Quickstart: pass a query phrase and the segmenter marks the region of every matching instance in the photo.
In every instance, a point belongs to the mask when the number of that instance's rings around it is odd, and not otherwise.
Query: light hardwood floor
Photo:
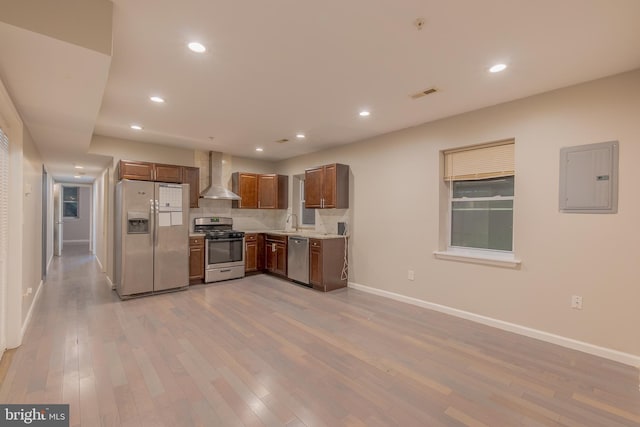
[[[54,261],[22,346],[13,355],[13,360],[0,389],[0,403],[70,403],[71,426],[121,425],[126,426],[540,426],[640,426],[640,395],[636,369],[592,356],[409,305],[349,289],[323,294],[265,275],[191,288],[187,291],[120,302],[90,255],[71,249]]]

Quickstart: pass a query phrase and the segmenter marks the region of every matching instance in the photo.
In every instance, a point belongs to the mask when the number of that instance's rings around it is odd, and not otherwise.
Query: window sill
[[[509,258],[502,256],[494,256],[451,251],[433,251],[435,258],[444,260],[464,262],[478,264],[494,266],[498,267],[515,269],[519,268],[522,261],[514,258]]]

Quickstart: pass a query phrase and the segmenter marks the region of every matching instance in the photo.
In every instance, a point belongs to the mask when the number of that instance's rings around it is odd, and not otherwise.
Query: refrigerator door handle
[[[149,236],[151,240],[151,245],[153,245],[154,241],[156,221],[154,209],[154,200],[150,198],[149,202],[150,218],[150,227],[151,227],[150,231]]]
[[[158,224],[159,206],[159,202],[156,198],[156,200],[154,200],[155,204],[155,208],[154,219],[155,223],[154,230],[154,240],[153,244],[156,245],[158,240]]]

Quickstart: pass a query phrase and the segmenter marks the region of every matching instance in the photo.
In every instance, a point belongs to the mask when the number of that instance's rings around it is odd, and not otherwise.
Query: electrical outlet
[[[414,271],[412,270],[408,270],[408,280],[413,281],[414,279]]]
[[[571,299],[571,308],[581,310],[583,307],[583,299],[581,296],[573,295]]]

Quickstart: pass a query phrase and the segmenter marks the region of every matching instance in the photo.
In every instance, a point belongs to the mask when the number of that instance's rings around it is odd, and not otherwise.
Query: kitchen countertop
[[[288,231],[282,230],[240,230],[246,233],[259,233],[277,235],[281,236],[304,237],[318,239],[327,239],[342,238],[346,236],[335,234],[323,233],[317,232],[313,230],[297,230],[299,231],[292,230]]]
[[[340,238],[345,237],[341,235],[326,233],[322,233],[310,230],[287,231],[283,230],[238,230],[247,233],[259,233],[277,235],[282,236],[286,236],[305,237],[317,239],[327,239]],[[189,232],[189,238],[205,237],[205,233],[201,233]]]

